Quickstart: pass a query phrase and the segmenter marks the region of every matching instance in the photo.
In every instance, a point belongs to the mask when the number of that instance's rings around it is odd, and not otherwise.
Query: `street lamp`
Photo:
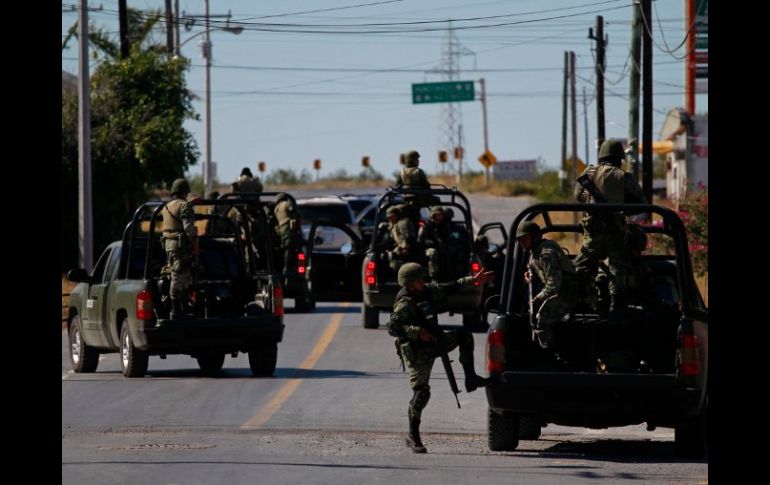
[[[211,29],[209,25],[209,16],[208,1],[206,1],[206,27],[204,31],[195,34],[179,45],[178,49],[194,38],[205,34],[205,38],[200,42],[201,55],[205,60],[205,151],[205,163],[203,173],[203,180],[206,194],[211,192],[213,183],[211,159],[211,102],[210,74],[212,47],[210,36],[210,30],[220,30],[229,32],[238,35],[243,31],[243,27],[239,26],[232,27],[228,25]]]

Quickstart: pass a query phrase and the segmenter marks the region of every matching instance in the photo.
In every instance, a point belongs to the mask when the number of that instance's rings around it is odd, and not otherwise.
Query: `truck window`
[[[107,262],[112,249],[108,247],[102,254],[96,264],[92,273],[91,277],[91,281],[95,283],[102,282]]]
[[[116,246],[113,250],[108,261],[103,281],[105,283],[109,283],[114,277],[116,272],[119,265],[120,246]]]

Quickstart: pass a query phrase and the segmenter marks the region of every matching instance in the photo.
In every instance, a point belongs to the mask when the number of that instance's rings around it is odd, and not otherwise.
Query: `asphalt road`
[[[429,483],[559,483],[566,482],[707,483],[708,463],[682,461],[673,456],[673,430],[660,428],[650,433],[642,426],[602,430],[548,426],[539,441],[522,441],[517,451],[506,453],[490,452],[486,445],[486,397],[482,391],[460,394],[461,409],[457,409],[440,362],[434,366],[431,401],[423,414],[423,439],[430,453],[417,456],[404,446],[407,402],[412,396],[386,329],[366,330],[360,323],[360,304],[321,303],[313,314],[286,314],[284,340],[279,346],[277,371],[274,378],[251,378],[245,354],[227,358],[220,377],[200,377],[196,360],[186,356],[151,357],[147,377],[128,380],[121,375],[118,354],[102,355],[96,374],[73,374],[70,369],[66,332],[62,333],[62,483],[180,484],[197,483]],[[476,334],[476,368],[484,375],[484,334]],[[499,208],[499,200],[472,200],[475,210],[483,214],[486,203]],[[460,324],[461,317],[442,315],[441,324]],[[454,352],[454,369],[462,389],[463,373]],[[507,226],[513,218],[510,207],[500,211],[508,215]]]

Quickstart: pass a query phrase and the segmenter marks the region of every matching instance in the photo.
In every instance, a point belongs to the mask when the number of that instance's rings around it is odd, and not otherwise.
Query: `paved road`
[[[602,430],[548,426],[539,441],[523,441],[515,453],[492,453],[486,446],[486,398],[482,391],[460,394],[461,409],[457,409],[440,363],[434,369],[431,401],[423,416],[424,439],[430,453],[416,456],[403,445],[407,402],[411,395],[394,351],[393,341],[384,328],[369,330],[361,328],[359,304],[323,303],[311,314],[286,314],[284,341],[280,344],[275,378],[251,378],[246,356],[228,357],[221,377],[200,377],[196,360],[186,356],[151,357],[147,377],[127,380],[120,373],[118,354],[103,355],[95,374],[72,374],[69,363],[66,333],[62,333],[62,484],[106,483],[169,484],[208,483],[321,483],[418,482],[430,484],[469,483],[595,483],[600,481],[650,483],[706,483],[708,463],[679,461],[673,457],[673,430],[660,428],[650,433],[641,426]],[[483,370],[484,334],[475,335],[477,369]],[[483,213],[486,204],[499,205],[495,200],[473,199],[474,209]],[[442,323],[460,324],[460,316],[443,316]],[[454,354],[454,369],[462,387],[463,374]],[[499,209],[508,215],[507,226],[515,214]]]

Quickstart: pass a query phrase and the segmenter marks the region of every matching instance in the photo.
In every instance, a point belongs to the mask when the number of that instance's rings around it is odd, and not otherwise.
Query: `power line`
[[[360,4],[347,6],[313,10],[269,15],[249,17],[246,17],[240,20],[250,20],[264,18],[282,17],[285,16],[300,15],[308,13],[317,13],[322,12],[342,10],[355,8],[369,6],[401,2],[404,0],[387,0],[378,2],[364,4]]]

